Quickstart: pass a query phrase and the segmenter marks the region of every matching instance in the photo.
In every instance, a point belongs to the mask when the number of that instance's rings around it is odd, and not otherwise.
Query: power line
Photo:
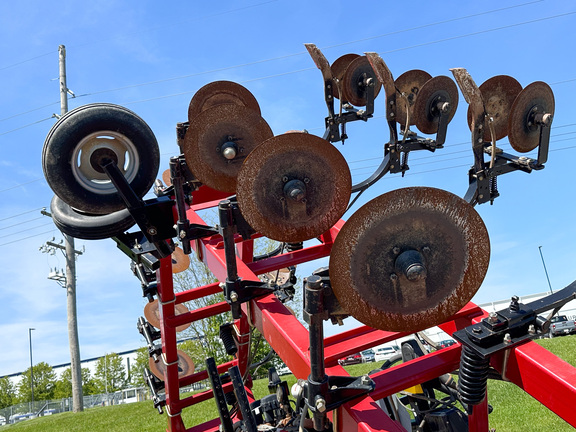
[[[1,122],[14,118],[33,112],[58,104],[60,102],[52,102],[54,103],[47,104],[21,113],[15,114],[5,118],[1,119],[0,118],[0,122]]]
[[[0,68],[0,71],[14,67],[18,66],[25,63],[35,60],[39,58],[54,54],[54,50],[50,52],[46,53],[32,57],[22,61],[9,65]]]
[[[20,222],[19,223],[0,228],[0,231],[3,230],[15,227],[20,227],[24,224],[30,222],[43,218],[43,216],[38,216],[40,217],[35,218]]]
[[[158,80],[99,91],[82,94],[76,97],[82,97],[117,91],[132,88],[157,84],[177,80],[183,79],[235,69],[284,59],[307,54],[307,50],[299,52],[246,63],[199,72]],[[542,2],[544,0],[537,0],[504,8],[496,9],[446,20],[436,22],[383,34],[341,43],[321,48],[324,49],[331,49],[337,47],[343,46],[403,33],[456,21],[467,19],[493,13],[501,12],[506,10]],[[313,67],[306,69],[284,73],[283,75],[316,69]],[[393,51],[402,51],[413,47],[400,48]],[[467,35],[454,36],[454,38],[466,37]],[[488,30],[486,31],[492,31],[505,28],[501,28]],[[257,78],[252,80],[264,79],[269,77]],[[542,18],[535,21],[541,20],[547,18]],[[438,43],[438,41],[430,43]],[[523,23],[515,25],[522,25]],[[469,35],[475,35],[475,33]]]
[[[50,120],[54,117],[49,117],[44,119],[43,119],[14,129],[1,133],[0,132],[0,136],[6,135],[17,131],[23,129],[37,124],[48,120]]]
[[[252,62],[174,77],[142,83],[135,84],[77,95],[78,98],[151,85],[209,74],[289,58],[306,54],[306,51],[256,61]],[[425,28],[503,11],[542,2],[544,0],[536,0],[534,1],[478,13],[422,25],[383,34],[324,47],[324,49],[328,49],[375,39]],[[500,30],[513,27],[565,16],[576,13],[575,11],[562,14],[533,20],[456,36],[383,52],[382,54],[391,53],[462,38]],[[131,104],[146,102],[194,93],[189,91],[124,103]],[[255,81],[313,70],[315,68],[311,67],[310,68],[257,78],[244,81],[245,83]],[[9,119],[42,109],[55,104],[55,103],[36,108],[0,120],[0,122]],[[222,13],[221,14],[232,12],[247,8],[265,4],[269,2],[259,4],[245,7]],[[551,84],[561,84],[576,81],[576,78],[566,80]],[[20,128],[0,134],[0,136],[20,129]],[[24,128],[32,125],[32,124],[21,127]]]
[[[53,225],[53,223],[52,222],[48,222],[34,227],[27,228],[29,227],[26,228],[26,232],[36,229],[44,227],[49,225]],[[1,239],[14,236],[15,235],[20,235],[21,233],[22,232],[17,232],[15,233],[7,234],[0,236],[0,240]]]
[[[15,217],[21,216],[25,214],[27,214],[41,210],[42,210],[43,207],[39,207],[41,208],[37,208],[30,210],[14,215],[0,219],[0,222],[3,221],[14,218]]]
[[[4,189],[0,190],[0,193],[15,189],[41,180],[45,180],[44,179],[43,177],[35,179],[34,179],[27,182],[15,185]]]
[[[43,235],[54,232],[53,231],[53,229],[48,231],[47,231],[33,235],[28,236],[26,237],[20,238],[16,240],[0,244],[0,247],[3,246],[15,243],[20,242],[24,240]],[[53,228],[55,229],[56,227]]]

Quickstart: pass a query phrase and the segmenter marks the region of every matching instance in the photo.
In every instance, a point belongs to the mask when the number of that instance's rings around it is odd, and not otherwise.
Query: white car
[[[396,350],[391,347],[387,346],[385,347],[379,347],[375,349],[375,360],[376,362],[388,360],[396,354]]]

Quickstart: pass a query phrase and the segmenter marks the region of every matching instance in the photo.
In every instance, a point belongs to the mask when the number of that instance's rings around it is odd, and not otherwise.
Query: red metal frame
[[[218,282],[175,294],[172,279],[171,258],[164,258],[157,273],[163,357],[167,365],[165,375],[166,409],[168,416],[168,432],[216,432],[220,423],[218,419],[186,429],[181,414],[182,410],[212,397],[211,389],[180,400],[179,388],[208,378],[204,370],[184,378],[178,379],[175,327],[222,313],[230,309],[224,302],[175,316],[174,305],[221,292]],[[376,405],[375,401],[417,384],[430,380],[459,368],[461,345],[457,344],[372,375],[376,388],[369,395],[350,402],[329,414],[337,431],[382,431],[401,432],[405,429],[390,418]],[[572,405],[576,391],[576,369],[533,342],[511,349],[506,365],[503,354],[494,355],[491,361],[493,367],[569,423],[576,428],[576,411]],[[246,338],[251,325],[256,327],[297,378],[306,379],[310,372],[308,331],[273,294],[242,305],[242,317],[235,323],[239,334]],[[341,220],[320,238],[319,244],[296,251],[253,262],[253,242],[236,238],[238,276],[245,280],[257,280],[260,274],[329,256],[333,242],[345,221]],[[331,375],[348,375],[337,363],[337,358],[406,336],[406,333],[388,332],[364,326],[325,338],[326,374]],[[218,280],[226,281],[226,265],[222,239],[219,235],[193,242],[195,253],[209,268]],[[487,312],[470,303],[448,321],[439,325],[443,330],[450,334],[482,319]],[[195,194],[196,204],[187,210],[187,216],[191,223],[205,224],[197,212],[217,205],[213,194]],[[488,432],[487,401],[474,408],[474,413],[469,419],[470,432]],[[217,366],[220,374],[236,364],[242,373],[247,369],[248,346],[242,338],[236,360]]]

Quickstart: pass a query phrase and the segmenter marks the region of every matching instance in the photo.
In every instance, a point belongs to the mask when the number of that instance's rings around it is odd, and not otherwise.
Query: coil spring
[[[498,187],[497,178],[495,175],[494,177],[490,177],[489,182],[490,194],[490,198],[491,196],[492,200],[498,196],[499,195],[498,191]]]
[[[303,242],[297,242],[293,243],[286,243],[285,249],[286,247],[287,252],[292,252],[303,249]]]
[[[231,322],[220,326],[220,330],[219,334],[225,348],[227,355],[235,355],[238,349],[236,345],[232,326]]]
[[[462,402],[469,405],[477,405],[484,399],[486,391],[487,381],[489,366],[489,359],[482,357],[467,346],[463,346],[460,363],[459,374],[458,390],[460,394]]]

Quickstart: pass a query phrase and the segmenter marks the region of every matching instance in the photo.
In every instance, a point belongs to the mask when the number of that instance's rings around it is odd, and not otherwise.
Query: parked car
[[[366,363],[369,362],[374,362],[375,360],[375,355],[374,350],[370,349],[366,350],[361,352],[362,358],[362,362]]]
[[[361,353],[355,353],[338,360],[338,363],[343,366],[348,365],[362,363],[362,357]]]
[[[443,340],[439,342],[438,343],[438,349],[440,349],[448,347],[453,345],[457,343],[452,339],[447,339],[449,340]]]
[[[291,371],[288,367],[284,365],[285,366],[283,366],[276,368],[278,375],[281,376],[293,373]]]
[[[568,320],[567,315],[559,315],[555,316],[551,319],[551,323],[549,331],[549,335],[551,338],[555,336],[576,333],[576,322],[573,320]]]
[[[384,347],[380,347],[376,348],[375,353],[375,360],[376,362],[388,360],[396,354],[396,350],[392,347],[388,346]]]

